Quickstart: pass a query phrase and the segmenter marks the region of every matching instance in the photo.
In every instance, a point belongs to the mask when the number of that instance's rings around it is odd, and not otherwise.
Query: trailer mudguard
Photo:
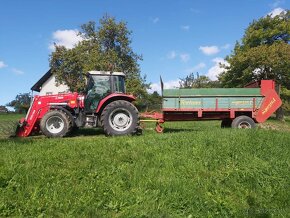
[[[282,102],[280,98],[275,90],[275,82],[271,80],[262,80],[261,83],[261,94],[265,96],[259,109],[256,115],[256,121],[260,123],[266,121],[282,104]]]

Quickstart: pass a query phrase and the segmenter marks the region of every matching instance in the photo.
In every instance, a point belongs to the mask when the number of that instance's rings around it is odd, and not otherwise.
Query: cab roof
[[[124,76],[126,75],[122,72],[118,72],[104,71],[88,71],[88,74],[91,75],[113,75],[120,76]]]

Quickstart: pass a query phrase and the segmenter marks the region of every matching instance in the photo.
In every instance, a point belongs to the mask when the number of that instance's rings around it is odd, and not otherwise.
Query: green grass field
[[[65,217],[69,216],[76,217],[82,216],[89,217],[247,217],[289,217],[290,211],[290,120],[283,123],[271,120],[258,129],[246,130],[220,129],[220,122],[215,121],[205,122],[187,122],[165,123],[166,131],[162,134],[155,133],[151,124],[140,136],[106,137],[101,130],[82,130],[72,138],[50,139],[40,136],[21,138],[0,139],[0,217],[11,216],[35,217],[40,216]],[[1,115],[0,120],[12,120],[20,117],[14,115],[9,117]]]

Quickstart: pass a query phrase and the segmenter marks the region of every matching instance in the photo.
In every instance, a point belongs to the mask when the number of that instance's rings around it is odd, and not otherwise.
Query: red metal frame
[[[70,108],[84,108],[84,102],[85,96],[77,93],[69,93],[65,94],[55,95],[39,96],[35,96],[32,103],[30,108],[25,118],[20,119],[20,125],[17,131],[17,136],[21,137],[25,137],[29,136],[33,132],[39,131],[39,124],[41,119],[52,107],[61,106],[66,106]],[[100,113],[105,105],[115,100],[126,100],[131,102],[137,99],[133,96],[119,93],[114,93],[109,95],[100,101],[95,113]]]
[[[101,111],[108,102],[111,102],[115,100],[126,100],[130,102],[132,102],[136,100],[136,97],[132,96],[134,95],[130,95],[119,93],[113,93],[109,95],[104,98],[100,101],[96,110],[96,113],[102,112]]]
[[[163,130],[160,125],[166,121],[181,121],[204,120],[219,120],[228,118],[232,119],[243,114],[247,115],[251,117],[257,122],[263,122],[266,120],[281,106],[282,102],[275,90],[275,82],[271,80],[260,80],[262,81],[249,84],[246,88],[253,87],[257,87],[258,84],[260,84],[260,94],[264,97],[261,104],[261,108],[257,108],[256,102],[256,98],[253,98],[253,108],[218,108],[218,100],[216,97],[216,103],[215,108],[188,108],[171,108],[163,109],[161,113],[142,113],[140,117],[156,120],[156,132],[162,132]],[[141,121],[146,122],[146,119]]]
[[[275,89],[275,82],[272,80],[261,80],[261,95],[265,96],[261,105],[261,106],[257,112],[255,117],[256,121],[260,123],[266,121],[282,104],[282,102]]]
[[[20,120],[20,127],[19,127],[17,132],[17,136],[24,137],[29,136],[33,130],[34,131],[39,130],[39,123],[41,118],[49,111],[51,107],[58,105],[63,105],[67,106],[71,108],[75,108],[79,106],[78,93],[69,93],[67,94],[54,95],[40,96],[35,96],[33,100],[32,104],[26,116],[26,118]]]

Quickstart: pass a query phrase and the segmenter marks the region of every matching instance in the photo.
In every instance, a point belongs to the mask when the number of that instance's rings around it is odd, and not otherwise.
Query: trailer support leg
[[[156,128],[155,129],[157,133],[163,133],[164,127],[163,128],[159,122],[156,122]]]

